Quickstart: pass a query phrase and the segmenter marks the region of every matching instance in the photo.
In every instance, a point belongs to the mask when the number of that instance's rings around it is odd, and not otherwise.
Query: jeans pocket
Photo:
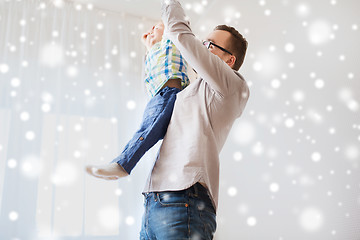
[[[204,233],[206,237],[205,239],[213,239],[213,235],[215,232],[217,227],[216,220],[216,214],[212,211],[207,210],[209,209],[205,209],[200,212],[200,218],[202,221],[204,229]]]
[[[188,201],[185,194],[181,192],[160,192],[156,194],[157,201],[158,201],[160,205],[165,206],[169,206],[169,207],[173,206],[186,207],[188,206]]]

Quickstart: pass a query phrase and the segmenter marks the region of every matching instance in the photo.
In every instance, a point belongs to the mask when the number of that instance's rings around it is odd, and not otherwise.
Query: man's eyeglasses
[[[231,52],[216,44],[211,41],[207,40],[205,40],[203,41],[203,45],[205,45],[209,50],[211,46],[212,45],[227,53],[230,53],[228,54],[233,55]]]

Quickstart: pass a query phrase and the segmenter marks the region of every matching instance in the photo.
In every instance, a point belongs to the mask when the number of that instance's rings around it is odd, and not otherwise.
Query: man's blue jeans
[[[176,94],[181,90],[176,88],[165,87],[158,92],[148,103],[145,109],[142,122],[140,127],[125,147],[122,153],[112,161],[112,163],[116,162],[123,167],[126,172],[130,174],[131,171],[135,166],[144,154],[160,140],[164,138],[171,118],[176,98]]]
[[[199,183],[197,183],[186,190],[178,191],[172,191],[145,193],[145,212],[143,216],[142,228],[140,234],[140,240],[211,240],[216,229],[216,213],[206,189]]]

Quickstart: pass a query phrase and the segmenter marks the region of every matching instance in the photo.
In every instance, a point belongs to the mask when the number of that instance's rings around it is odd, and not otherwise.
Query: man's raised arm
[[[239,82],[239,76],[221,59],[217,56],[211,53],[193,33],[190,27],[189,22],[181,5],[178,0],[162,0],[162,19],[165,26],[165,34],[175,45],[180,51],[183,56],[186,60],[195,70],[210,86],[210,87],[223,96],[231,94],[235,91],[238,91]]]

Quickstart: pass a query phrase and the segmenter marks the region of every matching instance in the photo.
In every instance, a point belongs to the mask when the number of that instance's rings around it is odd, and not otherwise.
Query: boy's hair
[[[227,47],[228,49],[236,58],[235,65],[234,63],[233,69],[237,71],[239,70],[244,61],[245,56],[248,44],[248,43],[244,37],[234,28],[226,25],[219,25],[214,28],[214,30],[222,30],[231,33],[231,37],[229,43]]]

